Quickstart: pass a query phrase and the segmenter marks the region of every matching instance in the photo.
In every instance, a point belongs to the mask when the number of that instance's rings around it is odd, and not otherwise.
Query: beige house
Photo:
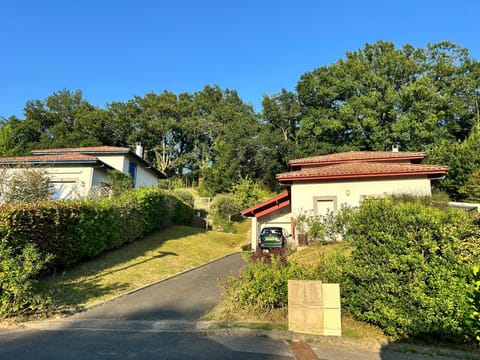
[[[157,187],[159,179],[166,177],[159,171],[142,158],[143,149],[137,146],[136,153],[125,147],[99,146],[95,147],[63,148],[57,149],[34,150],[30,156],[8,157],[0,158],[0,167],[4,169],[6,178],[10,172],[21,171],[21,166],[40,167],[45,170],[50,180],[54,199],[84,198],[95,189],[101,187],[101,181],[108,178],[107,171],[113,169],[118,170],[126,174],[130,174],[135,188],[142,187]]]
[[[366,152],[354,151],[348,152],[293,160],[289,162],[290,172],[278,174],[277,178],[281,186],[285,187],[286,191],[275,197],[243,211],[241,215],[252,218],[251,238],[252,248],[256,250],[256,241],[259,231],[266,226],[283,226],[292,236],[290,240],[295,244],[299,244],[295,225],[295,218],[301,215],[311,216],[316,215],[324,215],[330,212],[336,213],[343,205],[354,207],[359,205],[364,198],[371,197],[380,197],[393,194],[408,194],[416,196],[431,196],[431,181],[443,178],[449,168],[442,166],[420,164],[426,154],[419,152]]]

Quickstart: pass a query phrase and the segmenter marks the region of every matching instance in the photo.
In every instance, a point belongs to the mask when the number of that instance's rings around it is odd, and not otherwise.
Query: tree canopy
[[[294,92],[282,89],[276,94],[263,96],[261,113],[255,113],[253,106],[243,101],[237,91],[208,85],[198,92],[176,94],[166,90],[160,93],[148,93],[123,102],[111,102],[100,108],[89,103],[80,91],[61,90],[42,100],[33,100],[26,102],[24,119],[4,119],[0,124],[0,156],[28,154],[32,149],[100,145],[131,146],[136,143],[143,143],[146,157],[168,176],[183,178],[202,184],[205,191],[212,194],[229,191],[242,179],[249,178],[275,190],[277,185],[275,174],[286,170],[288,159],[353,150],[388,150],[396,143],[402,150],[427,151],[431,161],[450,166],[450,174],[442,187],[455,199],[466,198],[460,189],[467,181],[471,173],[480,169],[480,161],[474,160],[465,166],[465,160],[479,155],[471,135],[480,120],[478,93],[480,89],[480,63],[471,58],[467,49],[447,41],[416,48],[407,44],[398,49],[392,42],[379,41],[352,52],[330,65],[318,67],[301,75]]]

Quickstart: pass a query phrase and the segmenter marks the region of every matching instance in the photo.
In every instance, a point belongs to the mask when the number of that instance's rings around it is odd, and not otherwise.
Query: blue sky
[[[237,90],[242,99],[260,111],[263,94],[273,95],[283,88],[293,90],[301,75],[317,67],[328,65],[344,57],[347,51],[354,51],[378,40],[392,41],[398,46],[408,43],[418,47],[444,40],[449,40],[469,49],[472,57],[480,59],[479,27],[480,1],[474,0],[404,0],[400,1],[350,0],[339,1],[321,0],[245,0],[237,1],[205,0],[201,1],[187,0],[166,1],[158,0],[17,0],[3,2],[0,6],[0,117],[18,116],[23,119],[23,109],[27,100],[44,99],[56,91],[81,89],[88,102],[101,107],[112,101],[125,101],[137,95],[167,90],[177,93],[198,91],[208,84]]]

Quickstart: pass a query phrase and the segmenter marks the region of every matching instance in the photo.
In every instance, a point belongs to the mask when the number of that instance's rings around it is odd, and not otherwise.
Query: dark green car
[[[258,248],[262,249],[275,248],[280,248],[285,246],[287,242],[287,235],[284,229],[280,227],[266,227],[261,230],[258,239]]]

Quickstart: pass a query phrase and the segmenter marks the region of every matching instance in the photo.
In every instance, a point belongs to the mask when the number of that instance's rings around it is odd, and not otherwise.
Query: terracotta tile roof
[[[75,153],[73,154],[62,154],[40,155],[23,156],[11,157],[4,157],[0,158],[0,163],[4,164],[23,163],[36,163],[59,162],[95,162],[100,161],[94,156],[82,154]]]
[[[388,161],[411,160],[420,160],[425,157],[425,153],[421,152],[404,152],[382,151],[352,151],[350,152],[338,153],[326,155],[290,160],[289,162],[289,166],[319,164],[325,165],[345,162],[358,161],[358,162],[365,161],[372,161],[377,162]]]
[[[411,164],[387,163],[363,162],[348,162],[344,163],[324,166],[314,168],[310,168],[278,174],[276,178],[280,181],[294,181],[317,180],[364,178],[365,177],[383,177],[400,176],[423,175],[443,175],[448,171],[448,167],[435,165]]]
[[[66,148],[58,148],[48,149],[32,150],[32,154],[36,155],[45,154],[57,154],[78,153],[84,153],[82,154],[89,153],[93,154],[108,153],[127,153],[131,150],[127,147],[102,146],[96,146],[92,147],[88,147]]]
[[[244,210],[240,213],[244,216],[249,217],[260,217],[277,210],[286,207],[290,205],[290,197],[288,191],[286,191],[274,197],[260,203],[254,206]]]

